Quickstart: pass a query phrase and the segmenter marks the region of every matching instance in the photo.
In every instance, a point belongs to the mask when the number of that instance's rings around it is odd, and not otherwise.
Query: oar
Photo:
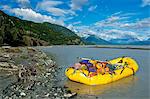
[[[77,57],[78,59],[83,60],[95,60],[99,62],[108,62],[106,61],[98,60],[94,59],[86,58]]]
[[[87,58],[76,57],[81,60],[91,60],[93,59]]]

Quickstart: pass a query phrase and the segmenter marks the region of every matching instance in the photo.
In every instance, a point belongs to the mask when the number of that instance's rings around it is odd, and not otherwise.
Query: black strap
[[[83,71],[82,73],[87,77],[87,76]]]
[[[133,75],[135,75],[135,72],[133,68],[131,68],[133,72]]]
[[[122,71],[120,72],[120,76],[122,73],[125,69],[125,67],[123,67]]]
[[[123,63],[123,59],[126,57],[124,55],[118,63]]]
[[[132,68],[127,67],[133,71],[133,75],[135,75],[135,70]]]

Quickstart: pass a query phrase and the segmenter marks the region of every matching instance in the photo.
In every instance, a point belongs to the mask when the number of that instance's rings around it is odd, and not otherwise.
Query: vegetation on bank
[[[72,31],[64,27],[59,25],[53,24],[47,22],[41,23],[37,23],[30,21],[22,20],[16,17],[10,16],[6,14],[2,11],[0,11],[0,45],[20,46],[38,46],[55,45],[75,45],[84,44],[80,37],[78,36]]]

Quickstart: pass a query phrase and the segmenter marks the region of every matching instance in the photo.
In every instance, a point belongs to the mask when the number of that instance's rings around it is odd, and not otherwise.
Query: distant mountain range
[[[47,22],[41,23],[37,23],[30,21],[22,20],[16,17],[10,16],[5,13],[4,12],[0,10],[0,45],[20,46],[35,46],[52,45],[75,45],[84,44],[80,37],[76,35],[73,31],[70,30],[65,27],[59,25],[53,24]]]
[[[136,41],[129,44],[133,45],[150,45],[150,38],[144,41]]]
[[[119,44],[132,45],[150,45],[150,40],[148,39],[149,40],[140,41],[139,39],[135,38],[129,38],[125,39],[112,39],[108,42],[111,42],[113,44]]]
[[[88,44],[103,45],[150,45],[150,38],[144,41],[140,41],[139,39],[131,37],[126,38],[122,39],[118,38],[119,39],[112,39],[108,41],[101,38],[95,35],[93,35],[87,34],[90,36],[86,37],[82,37],[82,40]]]
[[[139,39],[132,37],[128,37],[126,38],[118,38],[109,40],[109,42],[112,42],[114,44],[130,44],[130,43],[139,41]]]

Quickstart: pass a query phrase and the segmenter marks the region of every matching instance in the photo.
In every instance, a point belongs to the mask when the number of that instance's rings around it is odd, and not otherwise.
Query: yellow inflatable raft
[[[108,61],[110,64],[115,64],[122,65],[126,63],[128,64],[128,67],[125,67],[123,71],[123,68],[122,68],[115,70],[114,69],[115,74],[112,74],[112,75],[108,73],[104,74],[105,75],[100,74],[100,73],[95,76],[91,77],[87,76],[89,72],[86,70],[75,70],[74,68],[70,67],[66,69],[65,74],[70,80],[85,84],[89,85],[93,85],[106,84],[111,82],[116,81],[123,78],[134,74],[138,69],[138,65],[135,60],[129,57],[123,57],[125,58],[119,57],[121,58],[118,58]],[[122,63],[119,63],[120,60],[122,60]]]

